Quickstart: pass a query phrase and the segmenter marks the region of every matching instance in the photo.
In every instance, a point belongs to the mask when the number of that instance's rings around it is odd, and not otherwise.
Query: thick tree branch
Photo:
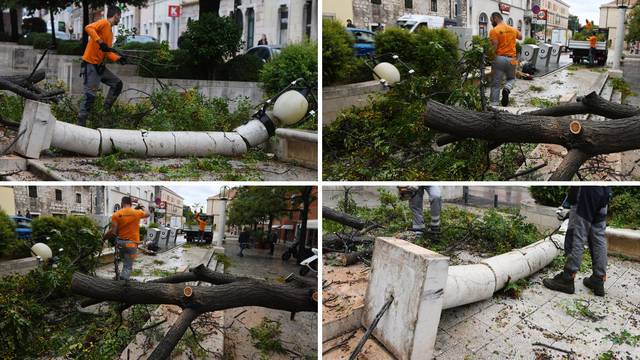
[[[5,90],[10,91],[24,98],[38,101],[51,99],[64,93],[64,89],[57,89],[50,91],[46,91],[34,85],[45,78],[45,71],[41,69],[35,72],[31,77],[25,74],[21,75],[0,76],[0,90]]]
[[[529,115],[548,116],[557,117],[580,114],[593,114],[602,116],[611,119],[621,119],[640,115],[640,108],[634,106],[615,103],[604,99],[595,92],[591,93],[578,99],[577,102],[560,104],[556,106],[525,113]]]
[[[322,211],[323,218],[326,218],[340,223],[341,224],[354,228],[358,230],[361,230],[367,226],[367,222],[345,213],[340,212],[325,206],[323,206]]]
[[[640,148],[640,115],[606,121],[586,120],[573,120],[569,118],[542,116],[528,114],[516,115],[500,112],[477,112],[446,105],[433,101],[428,101],[427,111],[422,115],[426,125],[434,129],[459,138],[477,138],[492,142],[509,143],[536,143],[557,144],[565,147],[570,151],[574,149],[591,156],[626,151]],[[561,179],[570,180],[575,173],[569,174],[568,170],[573,168],[573,164],[584,156],[574,152],[561,170],[562,174],[554,175],[553,179]],[[579,132],[571,132],[571,126],[575,127],[577,121]]]
[[[193,309],[188,308],[183,310],[183,311],[160,342],[149,356],[148,360],[160,360],[169,358],[170,354],[182,337],[184,333],[189,327],[191,324],[200,314],[199,312]]]
[[[582,165],[585,162],[592,156],[578,149],[571,149],[551,177],[548,179],[551,181],[569,181],[575,175]]]

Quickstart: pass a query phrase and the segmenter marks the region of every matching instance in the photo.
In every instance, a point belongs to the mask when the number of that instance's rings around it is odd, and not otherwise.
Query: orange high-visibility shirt
[[[197,214],[195,220],[198,221],[199,231],[204,231],[206,226],[206,221],[201,219],[198,215]]]
[[[596,48],[597,38],[597,37],[593,35],[586,39],[590,42],[589,43],[591,48]]]
[[[495,27],[489,32],[489,38],[494,41],[497,41],[498,43],[496,50],[496,55],[499,56],[516,57],[516,40],[520,34],[518,30],[508,25],[503,22],[499,24]]]
[[[145,212],[142,210],[138,210],[128,207],[130,208],[124,208],[116,212],[112,216],[112,221],[116,223],[118,227],[117,234],[118,238],[125,240],[129,240],[138,243],[140,242],[140,219],[145,218]],[[127,244],[126,247],[134,247],[134,244]]]
[[[85,30],[90,38],[88,42],[82,59],[88,63],[95,64],[99,64],[103,62],[105,55],[112,61],[117,62],[120,57],[113,53],[105,53],[100,50],[98,41],[102,40],[108,47],[112,47],[113,40],[112,27],[111,23],[106,19],[102,19],[86,26]]]

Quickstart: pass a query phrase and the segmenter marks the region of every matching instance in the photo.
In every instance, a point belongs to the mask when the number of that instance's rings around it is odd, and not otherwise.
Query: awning
[[[318,220],[307,220],[307,229],[318,229]]]

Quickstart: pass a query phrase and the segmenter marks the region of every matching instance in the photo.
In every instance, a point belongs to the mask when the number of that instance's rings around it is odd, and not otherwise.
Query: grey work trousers
[[[502,87],[502,83],[503,77],[506,77],[506,82],[504,87],[510,91],[514,86],[516,78],[516,65],[511,64],[512,58],[503,56],[496,56],[492,64],[492,84],[490,94],[490,100],[493,106],[498,104]]]
[[[122,269],[120,273],[120,279],[125,280],[129,280],[133,267],[134,255],[137,254],[137,247],[128,247],[125,245],[132,243],[131,241],[127,240],[123,240],[117,239],[117,246],[118,244],[120,258],[123,264]]]
[[[603,277],[606,275],[607,261],[607,243],[605,235],[607,206],[603,207],[599,212],[603,220],[591,223],[578,215],[574,205],[572,206],[569,219],[569,224],[565,238],[565,251],[566,261],[564,269],[566,273],[575,273],[579,270],[583,257],[585,245],[588,245],[592,260],[593,274],[598,277]]]
[[[431,229],[438,229],[440,226],[440,215],[442,203],[441,192],[441,186],[421,186],[413,197],[409,201],[409,205],[413,215],[413,219],[412,230],[424,230],[425,228],[423,210],[423,196],[425,191],[428,192],[430,205],[430,215],[431,219],[430,224]]]
[[[84,96],[81,103],[79,117],[79,121],[82,126],[86,125],[86,120],[97,95],[97,91],[99,90],[100,83],[103,83],[110,87],[104,102],[104,109],[109,110],[122,91],[123,85],[122,81],[105,66],[103,65],[96,65],[87,63],[83,63],[84,89]]]

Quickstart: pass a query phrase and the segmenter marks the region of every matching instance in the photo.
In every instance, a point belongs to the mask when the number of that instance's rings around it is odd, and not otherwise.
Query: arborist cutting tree
[[[202,242],[204,241],[204,236],[206,225],[206,220],[203,220],[200,216],[201,213],[197,213],[195,217],[195,219],[198,223],[199,233],[200,233],[200,237],[199,241]]]
[[[126,58],[118,55],[112,52],[113,38],[112,27],[118,25],[121,17],[121,10],[114,6],[109,6],[107,12],[107,18],[99,20],[86,26],[84,31],[88,34],[89,39],[82,58],[81,73],[81,77],[84,77],[84,97],[81,103],[78,122],[80,126],[85,126],[92,106],[94,102],[101,82],[105,84],[110,88],[104,102],[104,111],[109,110],[121,92],[123,87],[122,81],[108,69],[104,63],[105,56],[113,62],[117,62],[122,65],[128,64]]]
[[[501,105],[506,107],[509,103],[509,95],[515,83],[516,77],[516,70],[518,63],[516,51],[516,39],[521,40],[523,35],[515,28],[504,23],[502,15],[495,11],[491,16],[491,21],[493,28],[489,33],[489,38],[495,50],[495,58],[492,64],[492,85],[490,94],[490,98],[492,106],[497,106],[500,94],[502,80],[506,75],[506,81],[505,85],[502,89],[502,94]]]
[[[150,213],[141,205],[136,206],[136,209],[132,208],[132,202],[130,197],[126,196],[121,199],[121,209],[117,211],[112,215],[110,228],[108,232],[104,234],[104,239],[109,240],[115,238],[114,242],[119,255],[123,262],[123,267],[119,277],[120,279],[129,280],[131,272],[133,268],[133,262],[137,256],[137,249],[140,243],[140,220],[149,217]],[[116,264],[116,272],[118,272],[118,264]]]
[[[441,193],[443,189],[439,186],[423,186],[415,187],[407,186],[405,187],[398,187],[401,199],[409,201],[409,205],[413,215],[413,218],[411,231],[417,232],[419,236],[424,236],[426,228],[424,221],[423,206],[423,197],[425,191],[429,194],[430,216],[431,217],[429,233],[428,234],[432,242],[437,242],[440,234],[440,216],[442,204]]]
[[[582,262],[585,245],[588,245],[592,260],[592,267],[593,273],[590,277],[583,279],[584,285],[593,291],[596,296],[605,296],[604,283],[606,279],[607,257],[607,242],[605,237],[606,223],[608,204],[612,195],[610,187],[583,186],[585,187],[570,187],[566,201],[570,204],[569,221],[564,243],[566,260],[563,272],[552,278],[544,279],[542,284],[550,289],[570,294],[575,292],[574,280]]]

